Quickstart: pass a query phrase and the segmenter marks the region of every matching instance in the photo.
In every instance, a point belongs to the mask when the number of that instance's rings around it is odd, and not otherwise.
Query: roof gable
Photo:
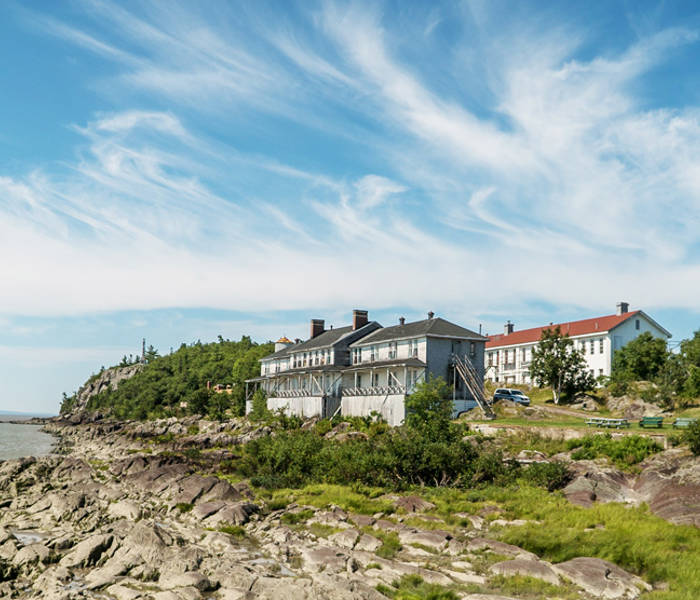
[[[535,343],[539,341],[544,330],[560,327],[562,334],[572,337],[590,334],[605,333],[613,329],[633,316],[639,315],[642,311],[634,311],[616,315],[618,314],[592,318],[576,321],[549,325],[517,331],[507,335],[501,334],[490,336],[486,345],[486,349],[528,343]]]

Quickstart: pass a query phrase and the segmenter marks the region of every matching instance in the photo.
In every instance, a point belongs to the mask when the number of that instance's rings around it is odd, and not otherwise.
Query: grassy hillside
[[[91,399],[88,404],[87,409],[108,409],[114,417],[125,419],[148,419],[186,412],[222,417],[229,410],[235,414],[243,414],[245,395],[244,381],[259,374],[259,358],[273,352],[273,343],[256,344],[246,335],[236,342],[219,338],[218,342],[205,344],[198,342],[188,345],[183,344],[177,351],[165,356],[151,356],[143,371],[119,385],[118,389],[103,392]],[[217,384],[233,385],[233,394],[214,394],[207,391],[207,381]],[[70,410],[75,396],[66,397],[61,408],[62,414]],[[183,402],[187,404],[186,409],[179,408]]]

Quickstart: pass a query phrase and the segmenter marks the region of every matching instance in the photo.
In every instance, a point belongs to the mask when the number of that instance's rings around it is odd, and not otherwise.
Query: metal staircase
[[[475,368],[468,358],[453,354],[453,360],[454,368],[464,383],[467,389],[482,410],[487,419],[495,419],[496,415],[493,410],[489,401],[484,392],[483,386],[483,382],[479,377]]]

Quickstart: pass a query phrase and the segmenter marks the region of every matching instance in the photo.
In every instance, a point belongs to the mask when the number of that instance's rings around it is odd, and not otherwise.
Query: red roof
[[[486,348],[491,348],[528,343],[534,343],[539,341],[543,330],[560,327],[562,334],[572,337],[576,336],[606,332],[616,327],[629,318],[642,311],[633,311],[617,315],[609,315],[565,323],[550,325],[517,331],[507,335],[503,334],[488,336],[489,340],[486,344]]]

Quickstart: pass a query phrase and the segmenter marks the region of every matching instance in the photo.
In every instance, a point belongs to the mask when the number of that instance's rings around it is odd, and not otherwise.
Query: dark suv
[[[500,388],[495,390],[493,401],[495,402],[502,399],[509,400],[525,406],[530,406],[530,399],[521,391],[517,389]]]

